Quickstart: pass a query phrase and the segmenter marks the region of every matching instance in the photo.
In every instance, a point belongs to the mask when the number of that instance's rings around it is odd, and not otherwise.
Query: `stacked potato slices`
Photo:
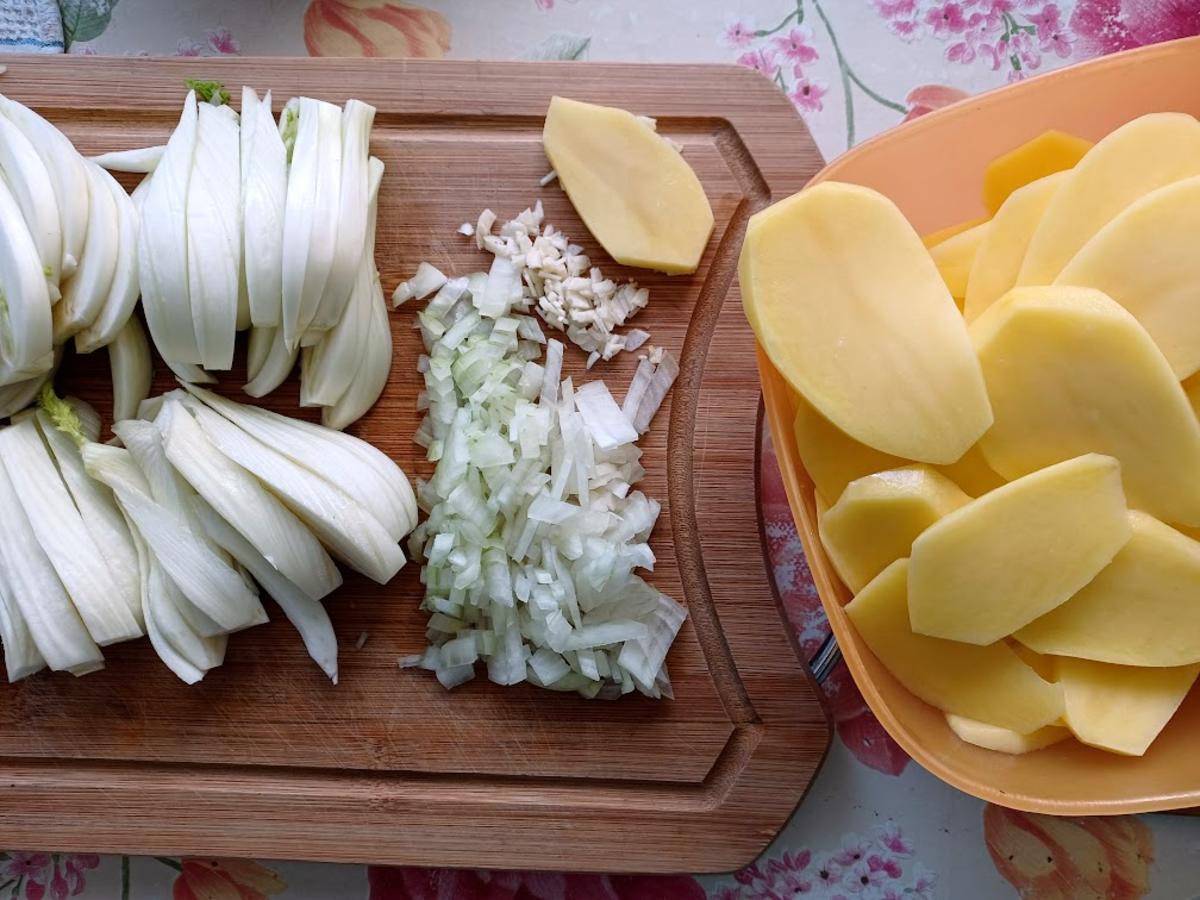
[[[74,339],[76,351],[86,353],[120,342],[122,351],[113,354],[115,381],[125,387],[140,383],[142,356],[127,352],[143,343],[140,323],[131,317],[139,292],[137,256],[138,217],[131,199],[106,170],[81,156],[56,127],[20,103],[0,95],[0,418],[5,418],[29,405],[57,368],[64,345]],[[143,361],[148,385],[148,353]]]
[[[1114,753],[1142,756],[1175,714],[1200,674],[1200,436],[1200,316],[1196,302],[1200,262],[1191,245],[1200,229],[1200,121],[1184,113],[1162,111],[1127,122],[1095,144],[1050,132],[992,162],[982,186],[990,216],[922,240],[892,201],[866,186],[822,182],[753,216],[740,257],[743,298],[761,345],[796,392],[795,445],[818,494],[819,533],[830,560],[853,596],[845,615],[877,658],[909,691],[946,713],[948,727],[966,742],[1008,753],[1031,752],[1068,738]]]
[[[102,646],[147,635],[160,658],[180,679],[192,684],[223,661],[228,633],[268,621],[258,589],[271,596],[298,630],[310,655],[333,681],[337,681],[337,645],[330,619],[319,601],[342,584],[332,558],[384,584],[405,564],[399,541],[416,525],[416,501],[404,473],[381,452],[355,437],[227,400],[202,389],[177,390],[141,405],[141,416],[114,424],[120,445],[97,443],[101,420],[85,403],[61,400],[46,386],[38,409],[21,413],[0,434],[0,630],[10,681],[47,667],[80,675],[103,667]]]

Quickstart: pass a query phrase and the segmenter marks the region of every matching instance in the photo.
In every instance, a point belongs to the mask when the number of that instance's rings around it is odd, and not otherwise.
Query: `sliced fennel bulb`
[[[11,121],[0,115],[0,172],[15,196],[38,251],[40,262],[52,293],[57,293],[60,280],[63,250],[61,222],[50,174],[29,138]]]
[[[372,279],[371,306],[359,363],[350,385],[334,404],[322,409],[322,425],[340,431],[364,416],[378,400],[386,386],[393,358],[393,344],[386,303],[378,276],[374,275]]]
[[[241,115],[241,183],[243,218],[243,254],[252,325],[258,328],[279,326],[282,314],[282,278],[284,221],[288,178],[286,149],[271,114],[271,91],[260,101],[252,88],[243,87]]]
[[[88,529],[51,459],[33,418],[27,418],[0,432],[0,458],[7,471],[23,510],[41,547],[49,558],[94,640],[101,646],[141,636],[142,630],[107,562]]]
[[[196,510],[210,537],[242,564],[277,603],[300,634],[310,656],[336,685],[338,681],[336,636],[327,612],[319,602],[281,574],[240,532],[201,499],[196,500]]]
[[[131,316],[112,342],[108,344],[114,395],[112,417],[114,422],[136,417],[139,406],[149,395],[153,374],[153,367],[149,344],[143,326],[137,317]]]
[[[354,569],[382,584],[387,583],[404,564],[404,556],[399,546],[372,514],[342,490],[294,462],[272,447],[258,440],[233,422],[198,402],[193,402],[190,410],[205,433],[228,458],[253,474],[315,533],[323,544],[338,558]]]
[[[374,107],[352,98],[347,102],[339,120],[339,139],[341,146],[341,165],[336,217],[337,232],[331,268],[317,310],[310,325],[311,331],[326,332],[342,319],[363,258],[368,257],[371,261],[373,275],[374,239],[368,237],[371,197],[368,151],[370,133],[376,111]]]
[[[67,593],[53,566],[38,542],[30,524],[22,509],[7,471],[0,465],[0,506],[4,511],[0,521],[0,583],[5,581],[11,603],[15,605],[41,657],[55,671],[70,671],[80,675],[103,667],[103,657]],[[7,633],[4,637],[6,658],[10,651]]]
[[[249,396],[260,398],[273,391],[286,380],[295,366],[300,350],[298,344],[289,348],[286,343],[284,327],[256,328],[251,331],[248,361],[248,372],[249,380],[243,389]]]
[[[117,204],[106,182],[110,176],[93,163],[86,163],[89,203],[88,234],[77,271],[62,287],[62,299],[53,309],[54,342],[61,343],[93,323],[99,315],[109,295],[118,258],[119,225]]]
[[[16,125],[29,140],[43,162],[49,174],[61,225],[63,256],[58,272],[64,280],[74,274],[85,245],[89,208],[87,181],[85,162],[65,135],[45,119],[25,106],[0,95],[0,113]]]
[[[51,381],[59,366],[62,356],[62,347],[57,347],[53,352],[51,368],[47,372],[29,379],[0,387],[0,420],[12,416],[34,403],[42,388]]]
[[[52,364],[51,346],[52,326],[50,296],[35,244],[12,193],[4,181],[0,178],[0,386],[9,385],[35,377],[48,371]]]
[[[115,179],[105,171],[99,170],[97,174],[113,199],[117,215],[117,256],[109,290],[98,315],[94,321],[75,335],[75,345],[78,352],[85,353],[91,352],[114,341],[131,316],[140,294],[137,254],[139,219],[133,201]]]
[[[318,254],[309,256],[314,240],[318,179],[320,174],[321,128],[318,101],[307,98],[291,100],[281,113],[280,129],[285,138],[289,162],[285,208],[282,259],[282,325],[285,343],[289,350],[298,347],[303,332],[315,311],[328,271],[332,250],[331,244],[318,248]],[[320,286],[305,292],[305,281],[310,278],[315,287],[319,277]],[[328,240],[327,228],[322,232]]]
[[[154,501],[143,489],[144,479],[127,450],[90,443],[83,448],[84,463],[89,474],[112,488],[122,508],[166,573],[190,602],[227,633],[266,622],[266,616],[256,595],[237,572],[194,531],[183,517]]]
[[[90,161],[109,171],[132,173],[152,173],[157,167],[166,150],[166,144],[140,148],[136,148],[100,154],[90,157]]]
[[[290,418],[259,407],[238,404],[210,391],[186,385],[186,389],[202,403],[269,448],[321,477],[327,484],[348,495],[364,508],[384,527],[396,543],[416,525],[417,508],[411,485],[399,466],[374,446],[360,439],[300,420]]]
[[[321,599],[339,586],[343,579],[318,541],[299,519],[262,486],[258,479],[223,455],[177,400],[168,398],[156,422],[163,434],[166,455],[171,464],[208,504],[227,521],[282,575],[315,600]]]
[[[241,252],[240,147],[237,115],[230,107],[201,103],[198,110],[197,138],[187,197],[187,269],[191,314],[202,367],[211,370],[229,370],[232,366],[238,313]]]
[[[190,180],[197,141],[198,110],[195,92],[189,90],[179,122],[155,171],[142,204],[138,249],[139,279],[147,323],[155,345],[168,365],[201,363],[201,359],[192,317],[189,288],[187,226],[186,214]]]
[[[0,639],[3,643],[7,678],[11,684],[45,668],[46,663],[35,645],[29,628],[8,587],[4,582],[4,573],[0,572]]]
[[[89,534],[94,541],[109,569],[122,599],[137,622],[142,628],[137,552],[126,522],[111,492],[86,474],[78,445],[65,433],[57,428],[43,408],[36,413],[37,424],[43,438],[50,450],[61,477]],[[43,396],[53,393],[48,387]]]
[[[378,189],[383,173],[383,163],[372,157],[369,168],[368,205],[366,219],[367,224],[349,297],[340,318],[304,356],[301,380],[301,405],[334,406],[356,379],[368,349],[367,340],[372,321],[372,304],[375,296],[376,276],[374,252]],[[390,331],[387,347],[390,355]]]

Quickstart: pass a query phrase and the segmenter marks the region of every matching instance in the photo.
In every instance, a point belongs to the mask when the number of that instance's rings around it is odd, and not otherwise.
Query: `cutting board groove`
[[[651,544],[658,558],[652,583],[688,605],[689,617],[668,660],[677,698],[592,702],[523,685],[506,690],[479,679],[448,695],[427,673],[396,670],[395,657],[422,649],[425,622],[415,564],[384,588],[353,576],[327,602],[341,646],[341,681],[333,688],[305,656],[301,643],[272,605],[272,623],[231,637],[226,664],[191,689],[172,678],[144,641],[106,649],[107,669],[82,679],[43,675],[0,689],[0,844],[58,850],[256,856],[408,864],[640,871],[722,871],[754,859],[799,802],[829,746],[829,720],[790,635],[762,553],[755,470],[760,408],[753,339],[742,313],[736,283],[737,253],[750,214],[801,187],[821,164],[813,143],[783,95],[753,73],[732,67],[314,60],[37,60],[9,57],[0,90],[44,112],[88,153],[163,142],[177,117],[185,77],[202,77],[273,90],[276,109],[290,96],[308,94],[340,103],[352,95],[378,106],[371,151],[385,161],[376,260],[387,293],[425,259],[454,274],[485,268],[490,259],[454,230],[486,206],[509,218],[540,197],[548,215],[613,278],[635,278],[651,290],[651,305],[635,322],[680,359],[681,378],[642,445],[647,475],[641,487],[664,504]],[[629,108],[658,119],[660,130],[682,144],[714,207],[715,233],[697,274],[672,278],[617,266],[591,239],[558,185],[537,186],[548,166],[539,143],[543,113],[553,93]],[[418,339],[411,304],[391,316],[396,355],[389,385],[376,408],[353,428],[416,476],[431,472],[415,444]],[[107,363],[103,353],[69,360],[59,385],[109,411]],[[628,354],[591,371],[622,395],[637,361]],[[305,418],[294,379],[263,403]],[[245,401],[237,370],[222,378],[222,392]],[[566,372],[583,378],[583,354],[569,347]],[[160,365],[155,390],[174,386]]]

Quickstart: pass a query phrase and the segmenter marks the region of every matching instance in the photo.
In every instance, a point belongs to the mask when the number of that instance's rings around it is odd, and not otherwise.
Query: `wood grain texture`
[[[378,107],[371,151],[387,164],[380,197],[377,261],[387,293],[425,259],[454,274],[485,268],[490,259],[454,230],[486,206],[509,218],[541,197],[549,221],[566,231],[613,277],[637,279],[651,289],[651,305],[636,322],[681,359],[681,377],[644,443],[647,493],[663,501],[663,515],[651,541],[659,560],[651,581],[689,606],[689,617],[668,660],[677,699],[591,702],[530,687],[500,688],[480,678],[448,695],[428,673],[396,670],[396,659],[425,645],[416,564],[383,588],[353,576],[327,603],[341,644],[341,683],[334,688],[306,658],[301,643],[283,618],[231,637],[226,664],[190,689],[172,677],[144,641],[107,649],[108,668],[84,679],[42,675],[0,690],[0,834],[5,845],[76,851],[250,856],[407,864],[638,871],[723,871],[750,861],[764,848],[801,799],[829,745],[829,720],[791,638],[770,583],[761,543],[754,465],[760,401],[752,335],[742,313],[734,275],[742,235],[750,213],[800,188],[822,162],[804,127],[782,95],[752,72],[731,67],[336,60],[38,60],[10,56],[0,90],[42,111],[88,153],[163,142],[177,117],[186,76],[273,90],[276,105],[299,93],[341,102],[353,95]],[[559,187],[537,187],[547,167],[540,143],[541,117],[553,93],[620,106],[658,118],[660,130],[681,142],[712,203],[717,228],[697,274],[671,277],[616,266],[591,239]],[[415,444],[418,338],[412,303],[391,316],[396,356],[389,385],[376,408],[352,429],[391,455],[411,476],[431,471]],[[109,410],[107,361],[102,353],[68,362],[60,386]],[[628,354],[592,371],[622,394],[637,360]],[[264,404],[300,416],[294,378]],[[237,371],[222,378],[221,391],[246,402]],[[566,371],[581,376],[584,354],[571,347]],[[160,364],[155,389],[173,386]]]

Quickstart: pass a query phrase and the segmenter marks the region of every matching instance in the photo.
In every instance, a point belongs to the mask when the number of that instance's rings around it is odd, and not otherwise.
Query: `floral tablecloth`
[[[872,134],[965,96],[1089,57],[1200,32],[1200,0],[689,0],[421,0],[420,5],[376,0],[0,0],[0,48],[41,52],[210,56],[283,54],[732,62],[755,68],[786,92],[808,123],[827,159]],[[824,681],[836,724],[835,744],[807,799],[757,863],[733,875],[655,877],[501,873],[198,859],[130,858],[9,851],[0,855],[0,898],[164,898],[179,900],[261,900],[266,897],[395,900],[595,900],[683,898],[778,900],[795,897],[897,900],[936,898],[1200,898],[1200,821],[1176,816],[1056,819],[1002,810],[956,792],[911,763],[873,718],[841,664]],[[762,462],[768,549],[792,625],[810,653],[819,649],[828,633],[786,502],[769,440]]]

